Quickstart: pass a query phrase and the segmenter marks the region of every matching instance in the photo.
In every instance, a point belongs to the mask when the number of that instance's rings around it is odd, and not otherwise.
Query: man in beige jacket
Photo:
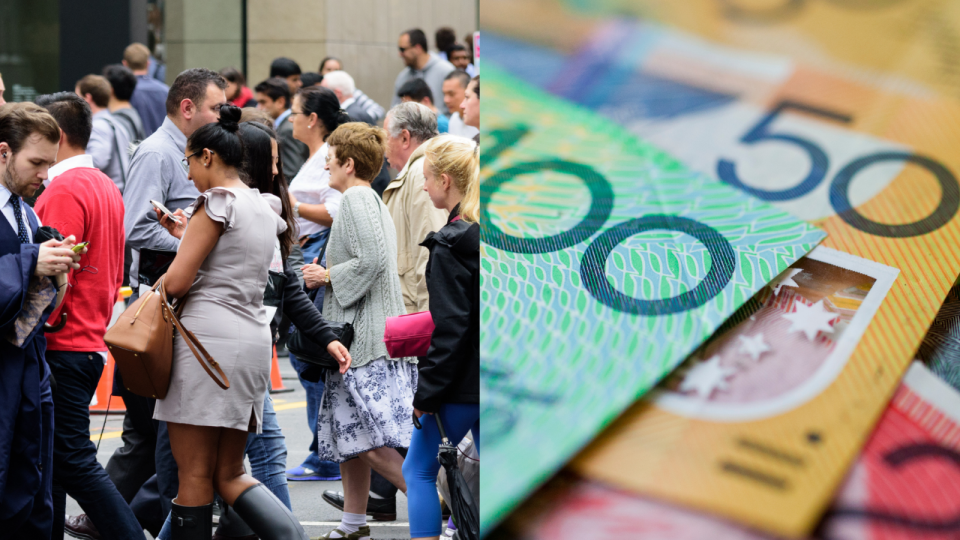
[[[387,114],[384,125],[388,135],[386,155],[391,167],[400,170],[397,178],[386,187],[382,195],[383,200],[390,212],[396,228],[398,249],[398,269],[405,306],[408,313],[427,311],[429,307],[428,291],[425,281],[425,271],[430,251],[419,245],[429,232],[437,231],[446,224],[447,212],[434,206],[423,188],[424,184],[423,166],[424,162],[422,145],[431,138],[437,136],[437,116],[430,109],[418,103],[408,102],[393,107]]]

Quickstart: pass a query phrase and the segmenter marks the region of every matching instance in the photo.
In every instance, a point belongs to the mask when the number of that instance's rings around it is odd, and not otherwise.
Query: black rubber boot
[[[225,503],[221,501],[219,505],[221,509],[220,519],[212,540],[259,540],[253,531],[240,517],[236,512]]]
[[[254,532],[258,536],[263,540],[309,540],[302,526],[289,509],[268,489],[260,483],[245,490],[236,500],[233,505],[233,509]]]
[[[212,533],[212,514],[213,504],[193,507],[179,505],[174,498],[171,514],[172,534],[172,540],[210,540]]]

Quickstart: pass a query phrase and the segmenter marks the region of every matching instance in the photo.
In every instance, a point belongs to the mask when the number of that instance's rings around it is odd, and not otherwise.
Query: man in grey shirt
[[[122,193],[125,188],[126,178],[130,164],[127,149],[131,141],[128,133],[122,125],[118,124],[108,108],[111,95],[111,87],[106,78],[96,75],[87,75],[77,82],[75,92],[87,102],[92,111],[92,131],[85,152],[91,156],[94,166],[112,179]]]
[[[139,284],[139,250],[146,248],[158,250],[177,251],[180,241],[169,234],[158,222],[151,200],[159,201],[171,211],[185,208],[195,201],[199,193],[182,165],[187,139],[198,128],[218,120],[220,106],[226,102],[225,91],[226,83],[218,73],[207,69],[195,68],[182,72],[171,87],[166,100],[166,117],[158,130],[142,142],[134,154],[130,166],[128,185],[124,193],[125,217],[124,223],[127,242],[134,250],[130,273],[131,287],[137,292]]]
[[[426,37],[423,31],[419,29],[411,29],[400,35],[398,46],[400,55],[407,67],[399,73],[396,79],[393,95],[392,106],[399,104],[402,100],[397,94],[402,86],[411,79],[418,78],[425,80],[434,96],[443,96],[443,81],[448,74],[456,69],[451,63],[429,52]],[[449,111],[445,104],[440,102],[435,104],[441,114],[448,115]]]

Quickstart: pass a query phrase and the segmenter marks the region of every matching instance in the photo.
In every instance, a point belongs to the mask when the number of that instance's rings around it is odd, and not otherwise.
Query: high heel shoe
[[[258,484],[245,490],[235,501],[232,508],[255,533],[263,540],[310,540],[294,515],[279,499],[262,484]]]
[[[183,506],[178,504],[174,498],[171,513],[171,534],[172,540],[210,540],[212,533],[212,503],[201,506]]]

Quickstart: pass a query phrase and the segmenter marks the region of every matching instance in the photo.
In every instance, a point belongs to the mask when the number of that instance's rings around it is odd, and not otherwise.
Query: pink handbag
[[[429,349],[432,335],[435,325],[429,311],[415,313],[393,317],[387,317],[386,322],[384,341],[390,358],[398,358],[420,356],[425,356]]]

